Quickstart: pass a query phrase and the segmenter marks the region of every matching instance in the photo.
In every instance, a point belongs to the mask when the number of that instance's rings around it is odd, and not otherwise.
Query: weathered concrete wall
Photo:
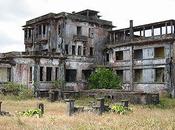
[[[134,45],[133,48],[135,50],[142,49],[142,58],[140,59],[132,59],[132,46],[126,46],[116,47],[111,50],[113,51],[109,51],[110,57],[109,65],[112,67],[114,71],[119,70],[123,70],[123,78],[124,88],[128,89],[129,91],[128,86],[132,87],[129,84],[131,78],[135,79],[133,78],[131,74],[131,64],[133,63],[132,67],[133,71],[133,74],[135,69],[140,69],[142,70],[141,79],[136,85],[134,82],[134,90],[141,90],[147,92],[153,92],[158,91],[164,89],[168,89],[170,83],[169,78],[168,68],[167,63],[167,59],[171,57],[172,54],[171,49],[171,42],[167,42],[161,43],[163,42],[160,42],[149,45],[150,44],[142,45]],[[155,82],[156,78],[155,76],[156,74],[156,69],[158,69],[159,68],[164,68],[164,74],[163,81],[161,84],[157,82]],[[159,48],[160,47],[164,47],[163,57],[156,58],[155,55],[155,48]],[[117,51],[122,51],[123,53],[123,59],[121,60],[116,60],[115,52],[119,52]],[[149,87],[149,88],[147,87],[148,85]]]
[[[4,68],[0,67],[0,82],[7,82],[8,81],[7,68]]]

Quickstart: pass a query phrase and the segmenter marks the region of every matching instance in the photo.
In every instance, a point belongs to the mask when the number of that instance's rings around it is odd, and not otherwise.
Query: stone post
[[[97,98],[97,104],[99,107],[99,113],[97,114],[101,115],[103,115],[101,114],[105,111],[104,98]]]
[[[1,113],[1,107],[2,101],[0,101],[0,115]]]
[[[71,115],[73,114],[75,110],[74,105],[75,100],[73,99],[65,99],[65,100],[67,104],[67,111],[69,116],[73,116]]]
[[[37,104],[38,109],[42,110],[41,111],[41,115],[45,114],[44,113],[44,104],[42,103],[38,103],[40,104]]]
[[[127,100],[123,100],[122,99],[121,104],[123,107],[128,107],[129,101]]]

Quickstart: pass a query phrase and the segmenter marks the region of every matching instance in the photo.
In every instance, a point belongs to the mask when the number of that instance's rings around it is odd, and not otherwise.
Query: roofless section
[[[130,26],[129,28],[125,28],[116,30],[110,31],[109,40],[110,44],[118,44],[134,42],[138,41],[141,42],[146,40],[149,41],[170,39],[174,38],[175,30],[175,20],[171,19],[169,20],[152,23],[137,26],[133,26],[133,22],[134,21],[130,20]]]

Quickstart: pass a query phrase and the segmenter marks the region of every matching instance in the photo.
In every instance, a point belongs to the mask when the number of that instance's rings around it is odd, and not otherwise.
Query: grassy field
[[[134,110],[124,115],[120,115],[116,113],[109,112],[104,114],[100,116],[95,113],[89,112],[84,112],[78,113],[70,117],[66,114],[66,104],[63,102],[57,102],[51,103],[46,100],[35,100],[37,99],[19,101],[8,99],[10,98],[5,98],[1,96],[1,100],[3,101],[2,106],[2,110],[10,112],[14,116],[8,117],[4,116],[0,116],[0,130],[7,130],[5,129],[18,130],[22,129],[25,130],[34,130],[32,129],[39,130],[127,130],[125,129],[132,130],[175,130],[175,100],[167,99],[163,99],[160,105],[155,106],[151,106],[131,105],[129,106]],[[26,110],[30,108],[35,108],[37,103],[41,102],[45,104],[45,113],[42,118],[17,116],[16,113],[18,111],[22,111]],[[82,105],[85,100],[86,99],[77,101],[77,103]]]

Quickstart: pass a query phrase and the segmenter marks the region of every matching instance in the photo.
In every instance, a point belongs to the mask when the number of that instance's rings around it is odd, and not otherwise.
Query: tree
[[[105,68],[97,68],[95,72],[90,75],[89,80],[89,84],[91,89],[100,89],[104,88],[109,89],[113,89],[115,88],[120,89],[121,87],[121,81],[119,77],[118,78],[117,74],[113,73],[113,71],[109,69]]]

